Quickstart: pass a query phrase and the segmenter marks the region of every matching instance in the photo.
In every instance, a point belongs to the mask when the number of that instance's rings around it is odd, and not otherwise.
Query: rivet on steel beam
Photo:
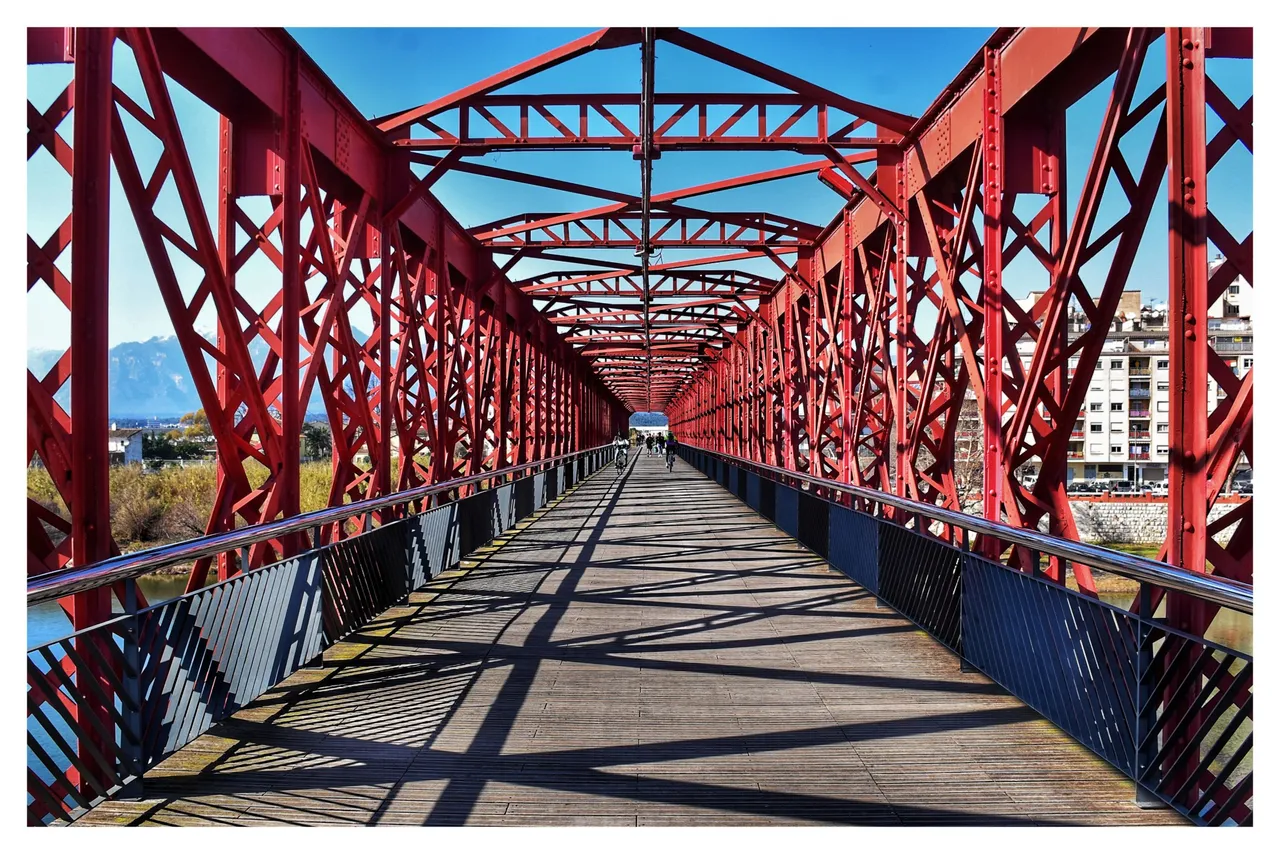
[[[1195,66],[1191,59],[1183,59],[1182,66],[1186,69],[1191,69]]]
[[[1185,333],[1185,338],[1190,341],[1195,341],[1195,334],[1193,330],[1188,329]]]
[[[1186,532],[1193,532],[1195,529],[1193,523],[1187,521],[1183,523],[1183,530]]]
[[[1185,39],[1182,43],[1183,48],[1189,50],[1193,48],[1194,44],[1191,39]]]
[[[1191,313],[1184,314],[1184,322],[1190,325],[1195,325],[1197,321],[1195,315]]]
[[[1183,198],[1184,203],[1189,204],[1194,203],[1195,199],[1194,194],[1186,193]]]

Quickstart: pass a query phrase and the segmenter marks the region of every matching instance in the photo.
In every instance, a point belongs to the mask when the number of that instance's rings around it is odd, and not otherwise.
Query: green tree
[[[184,425],[183,436],[188,439],[201,440],[208,439],[212,435],[209,421],[203,407],[195,412],[182,416],[179,423]]]
[[[204,446],[198,442],[182,438],[180,433],[175,439],[175,430],[163,436],[159,435],[143,435],[143,455],[146,460],[177,460],[198,459],[203,456]]]
[[[331,455],[332,442],[330,430],[326,425],[314,423],[305,423],[302,427],[301,434],[303,454],[309,459],[317,460]]]

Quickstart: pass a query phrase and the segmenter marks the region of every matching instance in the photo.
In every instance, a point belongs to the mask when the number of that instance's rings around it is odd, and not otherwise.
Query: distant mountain
[[[165,336],[138,342],[124,342],[109,349],[108,382],[109,410],[111,417],[123,419],[170,418],[194,411],[202,406],[176,336]],[[44,377],[62,355],[58,350],[28,350],[27,366],[39,378]],[[256,338],[250,348],[250,354],[255,366],[260,368],[269,350],[262,338]],[[317,388],[313,392],[307,408],[308,413],[324,413],[324,405]],[[64,408],[69,404],[71,383],[66,383],[55,398]],[[363,340],[368,334],[354,330],[358,339]],[[212,372],[213,360],[206,355],[206,361]]]

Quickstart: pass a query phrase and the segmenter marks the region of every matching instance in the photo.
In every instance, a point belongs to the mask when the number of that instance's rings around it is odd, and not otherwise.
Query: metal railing
[[[474,485],[512,478],[517,474],[541,467],[547,467],[611,447],[607,444],[587,450],[464,477],[302,514],[288,518],[128,553],[80,568],[73,567],[30,577],[27,584],[27,602],[28,606],[137,577],[174,564],[225,553],[290,534],[314,530],[329,525],[390,508],[399,507]]]
[[[1254,810],[1252,779],[1252,656],[1179,629],[1157,615],[1163,592],[1194,599],[1215,613],[1215,605],[1252,615],[1253,587],[1103,548],[1017,528],[897,496],[686,445],[681,450],[687,460],[874,595],[956,653],[963,666],[983,673],[1135,781],[1135,799],[1144,806],[1170,806],[1199,825],[1251,824]],[[1139,581],[1134,608],[1121,609],[1033,572],[1021,571],[988,554],[989,538],[969,547],[974,534],[1031,549],[1034,568],[1044,552]]]
[[[1212,603],[1253,614],[1253,587],[1235,581],[1195,572],[1161,562],[1085,543],[1060,538],[1049,534],[1011,526],[899,496],[720,453],[690,443],[682,446],[728,460],[734,464],[850,495],[864,501],[905,511],[909,515],[956,527],[974,534],[990,537],[1075,562],[1082,563],[1141,582],[1196,596]]]
[[[607,445],[187,541],[32,578],[28,583],[28,605],[37,605],[70,594],[111,585],[119,597],[123,614],[28,650],[28,824],[67,822],[107,798],[139,794],[145,771],[306,664],[331,644],[345,637],[608,462]],[[136,578],[167,565],[221,553],[313,529],[312,548],[184,595],[139,608]],[[403,508],[451,493],[453,498],[417,512],[388,514],[356,535],[324,543],[318,534],[326,526],[390,508]],[[460,496],[469,486],[489,486]]]

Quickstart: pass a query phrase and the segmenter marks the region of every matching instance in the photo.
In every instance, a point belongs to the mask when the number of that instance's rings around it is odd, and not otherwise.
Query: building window
[[[1101,412],[1103,404],[1100,402],[1090,402],[1090,412]]]
[[[1157,455],[1167,455],[1168,451],[1168,446],[1157,446],[1156,451]]]
[[[1247,369],[1251,368],[1253,364],[1253,358],[1245,357],[1243,360],[1243,368]]]
[[[1090,454],[1101,454],[1103,446],[1100,444],[1095,443],[1090,445]]]
[[[1157,423],[1157,433],[1169,433],[1169,425],[1166,423]]]
[[[1119,454],[1123,453],[1122,446],[1116,445],[1110,445],[1110,452],[1113,454]]]
[[[1101,423],[1095,423],[1090,425],[1090,432],[1095,433],[1099,433],[1103,432]]]
[[[1122,433],[1124,428],[1122,424],[1117,423],[1113,423],[1111,426],[1110,432],[1115,433]]]
[[[1165,359],[1157,360],[1157,369],[1163,370],[1167,370],[1169,366],[1169,360]]]
[[[1118,370],[1123,369],[1123,360],[1111,360],[1110,365],[1110,370]]]
[[[1157,391],[1169,391],[1169,382],[1157,382]]]
[[[1110,411],[1115,412],[1119,412],[1123,411],[1123,402],[1112,402],[1110,405]]]
[[[1231,295],[1238,295],[1240,292],[1240,285],[1229,285],[1228,292]]]
[[[1157,401],[1157,411],[1162,412],[1168,412],[1168,401]]]

